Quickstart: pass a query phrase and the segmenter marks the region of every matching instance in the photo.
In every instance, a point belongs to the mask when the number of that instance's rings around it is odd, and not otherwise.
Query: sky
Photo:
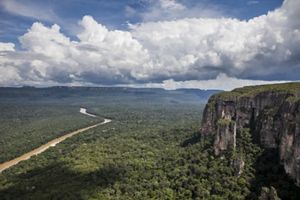
[[[22,86],[27,85],[41,87],[58,85],[81,86],[120,86],[143,87],[160,87],[168,89],[185,88],[216,89],[229,90],[240,86],[295,81],[300,80],[300,0],[156,0],[42,0],[0,0],[0,86]]]

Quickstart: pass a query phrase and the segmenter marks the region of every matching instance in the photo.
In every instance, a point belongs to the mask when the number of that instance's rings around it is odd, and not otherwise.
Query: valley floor
[[[22,161],[28,160],[29,159],[33,156],[37,155],[47,150],[48,148],[56,146],[59,143],[70,137],[96,127],[100,125],[102,125],[111,122],[111,120],[109,119],[104,119],[104,121],[100,123],[95,124],[84,128],[79,129],[75,131],[65,134],[64,135],[54,139],[33,150],[18,157],[14,159],[0,164],[0,173],[5,170],[17,164]],[[91,114],[87,112],[85,108],[80,108],[80,113],[92,117],[98,117],[95,115]]]

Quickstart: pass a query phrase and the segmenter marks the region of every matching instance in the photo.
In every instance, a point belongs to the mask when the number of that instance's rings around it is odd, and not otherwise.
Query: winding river
[[[109,119],[104,119],[104,121],[100,123],[99,123],[83,128],[77,130],[64,135],[52,140],[41,146],[12,160],[5,162],[0,164],[0,173],[6,169],[7,169],[17,164],[22,161],[30,159],[32,156],[37,155],[47,150],[48,148],[53,147],[59,143],[70,137],[101,125],[111,122],[111,120]],[[88,113],[86,108],[80,108],[79,112],[85,115],[92,117],[97,117],[97,116],[90,113]]]

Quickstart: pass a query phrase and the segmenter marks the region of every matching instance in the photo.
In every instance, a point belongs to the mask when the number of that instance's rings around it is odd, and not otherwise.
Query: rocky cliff
[[[236,136],[239,131],[244,128],[250,128],[253,140],[263,148],[274,148],[278,149],[281,161],[287,174],[288,174],[295,180],[298,185],[300,184],[300,83],[289,83],[287,84],[281,84],[258,86],[247,87],[236,89],[230,92],[225,92],[212,96],[209,100],[204,111],[201,132],[204,135],[212,135],[214,138],[214,151],[217,156],[228,149],[235,149]]]

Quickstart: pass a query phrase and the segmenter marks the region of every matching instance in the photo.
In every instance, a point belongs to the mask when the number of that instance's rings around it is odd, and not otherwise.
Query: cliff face
[[[230,148],[235,149],[236,133],[243,128],[249,128],[255,142],[259,144],[264,148],[276,148],[279,152],[281,162],[284,166],[286,173],[290,175],[296,181],[299,186],[300,182],[300,83],[292,83],[288,84],[280,84],[264,86],[248,87],[237,89],[230,92],[225,92],[212,96],[206,106],[203,116],[201,133],[205,135],[213,135],[214,139],[214,151],[216,156]]]

